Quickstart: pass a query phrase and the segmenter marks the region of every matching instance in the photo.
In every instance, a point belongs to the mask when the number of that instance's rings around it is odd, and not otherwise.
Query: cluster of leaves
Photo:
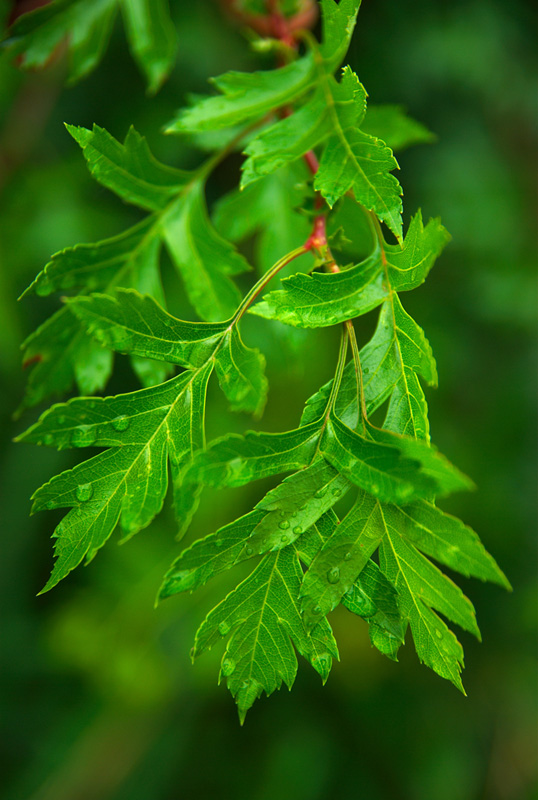
[[[169,73],[174,63],[177,45],[175,28],[170,17],[168,0],[58,0],[53,1],[19,17],[9,32],[9,37],[6,43],[12,54],[21,56],[24,67],[29,69],[43,67],[53,58],[59,46],[65,44],[69,53],[68,82],[73,84],[91,72],[99,63],[109,42],[114,22],[120,8],[123,19],[130,51],[147,82],[150,94],[156,92]]]
[[[241,720],[258,695],[294,683],[298,650],[325,680],[338,651],[327,616],[340,603],[367,622],[372,644],[394,661],[409,626],[419,659],[461,689],[462,647],[440,615],[479,636],[472,604],[434,562],[461,573],[508,586],[507,580],[472,530],[437,507],[435,499],[472,484],[430,444],[426,402],[420,378],[435,386],[436,365],[424,332],[405,310],[398,294],[419,287],[450,238],[438,219],[424,223],[418,211],[403,234],[401,188],[392,171],[398,166],[392,151],[432,136],[395,106],[366,107],[366,91],[349,66],[335,76],[347,52],[360,0],[322,0],[323,34],[321,45],[308,36],[305,51],[277,69],[253,73],[229,73],[213,81],[217,93],[196,99],[171,122],[168,130],[208,144],[208,131],[217,150],[196,170],[187,173],[156,162],[141,135],[131,129],[122,145],[103,129],[67,128],[80,146],[94,179],[148,214],[136,226],[106,241],[66,249],[54,255],[26,292],[41,295],[72,290],[61,308],[25,342],[25,358],[33,367],[24,406],[35,405],[48,395],[67,392],[75,382],[83,395],[102,391],[111,372],[113,351],[128,354],[143,385],[140,390],[111,397],[78,397],[51,407],[19,439],[57,448],[98,447],[98,454],[52,479],[35,493],[33,510],[70,508],[56,529],[56,562],[45,592],[100,549],[119,525],[126,539],[149,524],[163,505],[170,473],[179,532],[186,531],[204,486],[233,487],[271,476],[287,475],[246,514],[186,548],[166,573],[159,597],[195,590],[217,574],[249,559],[257,562],[249,575],[210,612],[195,636],[194,657],[221,641],[227,643],[220,670],[238,704]],[[261,415],[267,392],[263,354],[244,345],[239,327],[246,312],[301,329],[341,326],[342,338],[334,378],[307,400],[298,428],[280,433],[228,434],[205,445],[204,424],[206,388],[214,370],[231,409]],[[245,139],[241,186],[221,199],[211,219],[205,200],[205,183],[213,168]],[[164,243],[199,321],[179,320],[167,312],[159,272],[159,253]],[[232,277],[250,268],[235,244],[256,233],[261,276],[242,300]],[[258,296],[282,267],[309,251],[316,253],[309,271],[290,275],[257,303]],[[378,309],[378,323],[371,340],[358,349],[352,319]],[[337,503],[350,491],[356,494],[349,511],[339,520]],[[371,424],[372,414],[386,404],[382,427]],[[319,165],[311,176],[302,160],[313,156]],[[296,209],[312,208],[314,234],[307,217]],[[343,252],[357,258],[350,264],[338,263]],[[395,239],[387,242],[379,223],[384,223]],[[328,243],[325,228],[340,232]]]

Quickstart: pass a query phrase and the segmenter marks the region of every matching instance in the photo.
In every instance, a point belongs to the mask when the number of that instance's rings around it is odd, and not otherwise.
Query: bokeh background
[[[349,57],[374,102],[400,102],[439,136],[436,144],[408,150],[399,157],[407,219],[420,204],[426,217],[439,214],[454,239],[424,285],[407,298],[407,308],[425,329],[438,360],[441,387],[428,395],[434,442],[479,485],[475,493],[448,499],[443,506],[475,527],[514,585],[513,594],[475,581],[459,581],[476,605],[483,644],[464,634],[467,698],[419,664],[409,641],[396,665],[370,648],[365,623],[342,610],[331,616],[342,655],[325,687],[303,661],[294,688],[258,701],[241,729],[228,690],[215,684],[220,653],[210,653],[192,666],[188,655],[196,628],[236,576],[226,576],[191,596],[180,596],[152,608],[161,576],[178,551],[170,509],[124,547],[110,543],[87,568],[80,568],[50,594],[36,598],[50,571],[53,513],[29,517],[29,495],[53,474],[72,464],[72,455],[14,443],[11,438],[36,418],[36,411],[12,421],[24,387],[19,344],[55,307],[55,299],[15,300],[52,253],[68,245],[112,235],[137,219],[137,212],[94,183],[62,122],[88,126],[96,122],[121,139],[131,122],[146,136],[157,155],[172,164],[188,167],[194,155],[160,132],[190,91],[203,91],[208,76],[258,63],[241,34],[221,18],[216,2],[171,0],[181,45],[173,76],[154,99],[148,98],[119,28],[100,69],[76,87],[64,89],[62,60],[40,74],[21,74],[4,53],[0,58],[0,349],[1,479],[0,620],[2,641],[0,782],[5,800],[168,800],[202,797],[242,800],[527,800],[537,797],[536,522],[536,253],[535,249],[537,96],[533,3],[522,0],[364,1]],[[263,425],[271,431],[293,424],[307,395],[331,374],[335,345],[330,336],[315,335],[301,357],[268,336],[266,344],[272,388]],[[192,534],[200,536],[252,507],[260,490],[207,494]],[[210,198],[232,186],[238,161],[231,159],[210,184]],[[110,392],[136,385],[124,359],[119,358]],[[230,419],[214,392],[210,417],[243,430],[249,420]],[[165,282],[181,306],[173,272],[165,267]]]

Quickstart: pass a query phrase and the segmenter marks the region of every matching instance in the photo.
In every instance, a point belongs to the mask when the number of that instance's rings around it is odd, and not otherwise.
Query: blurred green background
[[[213,652],[191,666],[189,652],[196,627],[237,576],[228,574],[191,596],[171,598],[154,611],[153,601],[163,573],[178,551],[170,509],[123,548],[111,542],[86,569],[80,568],[50,594],[35,597],[50,572],[53,513],[29,518],[29,495],[53,474],[73,463],[72,456],[10,441],[37,413],[11,421],[24,387],[19,343],[55,308],[56,299],[15,301],[54,250],[111,235],[137,219],[137,213],[93,182],[62,122],[88,126],[96,122],[121,139],[131,122],[146,136],[157,155],[175,165],[188,165],[194,156],[160,131],[190,91],[203,91],[208,76],[258,63],[242,37],[221,16],[215,3],[171,1],[181,44],[174,75],[155,98],[149,100],[118,28],[104,61],[93,75],[74,88],[64,89],[61,61],[42,74],[21,74],[4,54],[0,60],[0,373],[2,536],[0,571],[2,647],[1,779],[5,800],[171,800],[200,797],[242,800],[530,800],[537,797],[536,586],[536,260],[535,243],[536,107],[533,4],[524,0],[364,1],[349,59],[375,102],[398,102],[438,134],[438,143],[407,151],[399,157],[407,219],[420,204],[426,217],[439,214],[454,239],[424,286],[408,297],[406,307],[425,329],[438,360],[441,387],[429,396],[433,438],[441,450],[477,481],[477,493],[451,498],[442,505],[474,527],[513,583],[513,595],[476,581],[458,580],[476,605],[483,644],[464,634],[466,698],[417,662],[410,640],[395,665],[370,648],[365,623],[342,610],[331,615],[342,656],[325,687],[303,661],[294,688],[258,701],[241,729],[231,697],[216,681],[219,653]],[[304,359],[267,337],[271,394],[263,425],[272,431],[294,424],[305,397],[331,374],[335,343],[330,335],[313,334]],[[199,537],[253,506],[261,489],[207,494],[192,533]],[[238,161],[231,159],[209,186],[212,197],[231,187]],[[136,385],[124,359],[120,358],[109,392]],[[225,414],[213,392],[209,419]],[[165,280],[173,296],[179,290],[165,264]],[[250,421],[226,416],[225,422],[243,430]]]

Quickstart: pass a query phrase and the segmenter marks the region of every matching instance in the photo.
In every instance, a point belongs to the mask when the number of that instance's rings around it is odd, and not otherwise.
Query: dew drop
[[[93,494],[93,487],[91,483],[84,484],[80,484],[76,489],[76,496],[79,501],[84,502],[90,500]]]
[[[344,557],[344,561],[348,562],[349,561],[350,561],[352,557],[352,553],[351,552],[347,552]]]
[[[80,447],[91,446],[96,441],[97,435],[95,428],[89,425],[79,425],[73,432],[71,442],[73,446]]]
[[[299,508],[299,512],[302,512],[306,510],[307,506],[307,504],[305,504]]]
[[[318,605],[317,605],[313,607],[312,612],[315,615],[319,615],[321,612],[321,607]]]
[[[301,526],[297,526],[293,528],[293,533],[297,535],[301,534],[303,532],[303,528]]]
[[[120,432],[125,430],[129,427],[130,423],[130,419],[125,415],[120,415],[112,420],[112,425],[115,430]]]
[[[283,530],[287,530],[290,526],[290,524],[288,520],[284,520],[279,524],[279,528]]]
[[[369,373],[369,369],[370,368],[366,367],[363,370],[364,375]]]
[[[319,489],[315,492],[314,497],[318,498],[318,499],[323,497],[326,494],[327,488],[326,486]]]
[[[236,665],[234,660],[230,658],[226,658],[222,663],[221,667],[221,671],[224,676],[228,676],[232,674],[235,669]]]
[[[336,488],[332,490],[332,495],[336,497],[340,496],[341,494],[341,490],[338,488]]]
[[[282,544],[286,544],[288,541],[288,536],[286,535],[282,535],[280,540]]]
[[[229,632],[230,628],[229,622],[223,621],[219,623],[218,627],[219,633],[223,636],[224,636]]]
[[[338,567],[333,567],[332,569],[328,571],[327,575],[327,579],[330,584],[337,584],[340,578],[340,571]]]
[[[246,555],[248,556],[252,555],[253,551],[253,549],[251,546],[247,546],[245,549]]]

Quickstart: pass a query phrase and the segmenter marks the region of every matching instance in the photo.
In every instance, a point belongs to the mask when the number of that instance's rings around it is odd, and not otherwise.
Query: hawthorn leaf
[[[429,441],[429,429],[426,400],[418,378],[419,373],[431,385],[437,385],[436,364],[429,344],[421,328],[404,310],[396,293],[392,292],[382,306],[377,327],[373,337],[361,353],[361,361],[365,394],[374,407],[379,407],[390,394],[390,401],[383,427],[399,434]]]
[[[250,141],[245,151],[248,157],[242,168],[241,186],[246,186],[250,183],[278,169],[288,162],[299,158],[333,134],[334,127],[333,115],[337,115],[341,122],[346,128],[359,125],[366,111],[366,91],[354,73],[347,66],[343,72],[342,82],[338,84],[332,76],[325,76],[323,82],[311,99],[292,114],[265,129],[256,137]]]
[[[112,369],[112,354],[102,349],[86,332],[74,315],[64,306],[50,317],[22,343],[23,357],[23,366],[30,369],[24,397],[16,413],[19,417],[23,410],[38,404],[50,395],[58,397],[70,391],[75,383],[82,394],[92,394],[102,390],[109,379]]]
[[[209,219],[206,208],[202,182],[193,182],[185,192],[174,201],[164,214],[160,222],[161,230],[173,262],[184,282],[190,301],[201,318],[212,321],[229,319],[241,301],[241,295],[230,277],[250,269],[249,265],[230,243],[217,233]]]
[[[341,602],[348,610],[366,620],[368,624],[369,634],[371,643],[382,653],[392,660],[397,661],[397,654],[400,647],[404,643],[406,623],[401,616],[398,601],[398,594],[396,590],[383,574],[376,563],[370,559],[362,570],[354,585],[344,595]]]
[[[244,345],[236,323],[232,321],[220,323],[186,322],[173,317],[148,296],[142,296],[135,291],[119,289],[112,295],[93,295],[89,297],[77,297],[69,302],[74,312],[85,324],[92,335],[103,345],[117,351],[176,364],[189,368],[200,368],[210,360],[214,363],[220,385],[233,410],[251,412],[259,416],[265,403],[267,391],[267,381],[264,374],[265,360],[261,353]]]
[[[301,164],[293,164],[274,173],[241,190],[237,189],[233,190],[218,201],[214,209],[213,220],[216,229],[227,239],[233,242],[240,242],[253,235],[257,235],[255,247],[257,265],[261,274],[266,272],[276,263],[283,253],[292,251],[306,241],[310,233],[311,225],[306,215],[300,213],[296,210],[305,205],[308,188],[305,180],[306,174]],[[295,259],[294,266],[298,265],[301,259]],[[271,209],[271,214],[267,213],[267,208]]]
[[[378,502],[371,494],[360,491],[354,505],[343,520],[337,525],[333,534],[324,543],[307,570],[301,588],[301,605],[305,622],[308,628],[312,627],[318,620],[336,607],[345,593],[352,589],[353,585],[373,554],[377,549],[384,534],[384,530]]]
[[[472,488],[473,483],[427,443],[402,436],[367,425],[363,435],[344,424],[333,412],[328,421],[320,449],[322,453],[335,468],[341,471],[358,486],[383,501],[400,503],[419,497],[430,499],[432,494],[443,494]]]
[[[130,49],[147,80],[149,93],[155,92],[169,73],[174,63],[176,48],[176,33],[168,11],[168,0],[93,0],[90,4],[85,0],[54,0],[46,5],[20,16],[10,29],[8,43],[10,54],[22,56],[24,67],[30,69],[45,67],[60,45],[65,42],[69,58],[68,84],[75,83],[92,71],[100,61],[108,44],[118,6],[122,8]]]
[[[245,544],[255,527],[264,517],[263,510],[254,510],[203,538],[195,541],[179,555],[165,575],[158,596],[162,599],[184,591],[193,591],[202,586],[213,577],[235,565],[245,558],[250,558],[254,551],[246,552]]]
[[[390,291],[405,291],[415,288],[423,283],[430,269],[451,237],[438,220],[432,220],[424,227],[420,210],[412,219],[402,247],[397,245],[377,244],[370,256],[359,264],[335,273],[314,272],[310,275],[300,273],[281,280],[283,288],[265,295],[263,300],[251,309],[250,313],[270,319],[277,319],[290,325],[308,328],[334,325],[368,312],[383,302],[389,295]]]
[[[130,51],[147,81],[149,95],[157,92],[172,69],[175,60],[177,48],[177,37],[175,27],[170,16],[168,0],[124,0],[121,4]]]
[[[293,474],[272,490],[255,507],[266,512],[262,520],[258,522],[245,546],[245,550],[259,554],[280,548],[294,542],[346,493],[350,487],[349,481],[335,470],[323,459],[318,459],[309,466]]]
[[[478,578],[484,581],[490,581],[511,590],[510,583],[493,558],[485,549],[477,534],[460,520],[444,512],[432,504],[425,501],[417,501],[411,505],[391,508],[391,514],[394,520],[394,525],[405,539],[412,543],[421,552],[465,576]]]
[[[67,124],[66,129],[80,146],[91,174],[98,182],[118,195],[122,200],[149,211],[162,211],[179,192],[186,187],[193,178],[192,174],[160,163],[152,154],[145,139],[131,126],[122,144],[104,129],[94,124],[92,130]]]
[[[319,436],[319,425],[315,424],[283,433],[260,433],[249,431],[243,436],[235,434],[228,434],[210,443],[205,450],[195,455],[185,475],[185,483],[201,483],[218,488],[238,486],[282,472],[298,470],[308,463],[314,453]]]
[[[194,372],[186,372],[162,385],[108,398],[75,398],[63,404],[56,404],[17,439],[58,448],[104,447],[109,449],[53,478],[33,494],[33,512],[56,508],[71,508],[55,530],[55,551],[57,558],[52,574],[43,591],[51,589],[85,558],[91,559],[120,523],[125,539],[147,526],[161,509],[168,485],[167,464],[169,458],[174,476],[194,451],[203,446],[203,414],[205,392],[212,368],[210,364]]]
[[[195,658],[230,634],[221,665],[220,678],[225,677],[229,689],[236,701],[242,723],[248,710],[264,690],[268,696],[284,682],[291,689],[297,672],[297,660],[293,646],[310,661],[313,666],[325,679],[332,657],[337,656],[336,644],[324,621],[325,630],[317,640],[309,636],[304,627],[297,601],[302,572],[298,558],[292,548],[266,555],[252,573],[217,606],[209,613],[197,632],[193,652]],[[319,641],[327,646],[325,652],[320,652]]]
[[[210,97],[204,97],[189,108],[182,110],[166,128],[168,133],[194,133],[224,128],[257,120],[266,114],[297,100],[316,84],[316,71],[314,54],[310,51],[299,59],[277,69],[249,73],[229,72],[211,81],[220,94]],[[325,70],[334,71],[342,61],[348,48],[361,0],[344,0],[338,4],[332,0],[322,0],[323,30],[323,43],[320,48],[320,55]]]
[[[101,59],[108,43],[117,9],[118,0],[95,0],[91,4],[80,0],[55,0],[53,2],[24,14],[17,19],[9,31],[8,48],[12,56],[21,56],[23,66],[28,69],[44,68],[60,46],[65,40],[69,56],[68,83],[75,83],[94,69]]]

